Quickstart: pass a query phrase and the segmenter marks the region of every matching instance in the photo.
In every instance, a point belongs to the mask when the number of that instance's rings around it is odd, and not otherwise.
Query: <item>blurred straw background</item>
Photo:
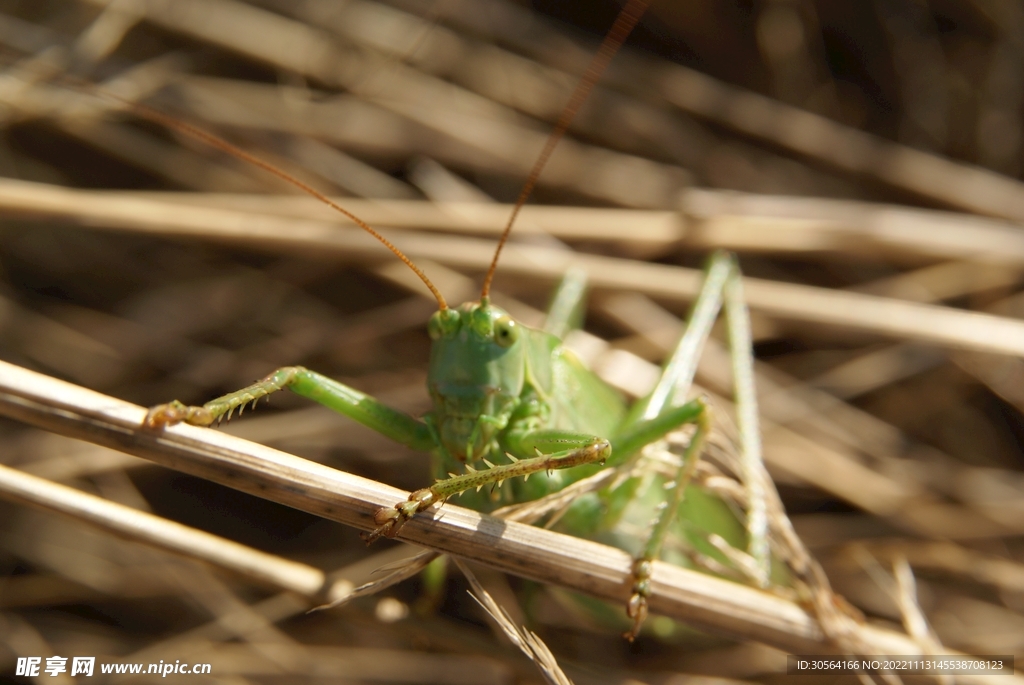
[[[550,162],[497,276],[498,302],[533,325],[573,251],[593,281],[585,352],[596,369],[626,392],[643,392],[648,362],[660,362],[679,330],[703,257],[715,246],[739,252],[752,313],[766,457],[797,531],[825,567],[836,590],[876,622],[901,625],[896,569],[909,562],[924,616],[942,645],[973,653],[1024,655],[1024,298],[1020,290],[1024,265],[1024,5],[1007,0],[656,2]],[[512,201],[572,86],[619,7],[613,2],[515,4],[493,0],[284,1],[2,0],[0,4],[0,358],[145,406],[171,399],[200,403],[287,364],[305,364],[416,415],[427,410],[425,321],[435,306],[406,270],[332,214],[264,172],[148,122],[80,86],[83,80],[212,131],[334,196],[409,252],[454,303],[474,297],[507,208]],[[17,504],[0,502],[0,678],[12,675],[16,656],[96,655],[103,661],[210,661],[216,682],[539,682],[535,668],[490,628],[455,570],[433,606],[416,578],[335,611],[303,615],[310,603],[253,576],[232,575]],[[122,454],[1,420],[0,463],[361,583],[395,551],[366,550],[353,530]],[[540,634],[576,683],[682,683],[697,675],[770,683],[784,676],[781,651],[706,634],[680,649],[647,637],[630,646],[538,585],[478,569],[480,580],[514,618]],[[428,482],[428,459],[284,392],[226,431],[407,490]],[[729,395],[722,345],[711,345],[697,379],[712,392]]]

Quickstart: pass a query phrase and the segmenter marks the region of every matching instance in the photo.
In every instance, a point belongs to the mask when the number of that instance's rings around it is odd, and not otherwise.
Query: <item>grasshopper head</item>
[[[427,384],[434,404],[434,417],[441,442],[450,454],[461,461],[475,461],[486,457],[494,445],[495,435],[505,427],[523,389],[525,374],[525,346],[521,341],[523,329],[505,312],[484,299],[480,302],[467,303],[456,309],[442,309],[432,316],[428,325],[428,332],[433,340]]]

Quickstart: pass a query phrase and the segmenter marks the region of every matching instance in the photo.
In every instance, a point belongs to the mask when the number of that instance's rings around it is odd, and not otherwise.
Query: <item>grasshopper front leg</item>
[[[144,421],[145,427],[156,428],[184,423],[206,427],[231,416],[236,408],[240,412],[247,405],[255,405],[259,399],[284,388],[315,401],[415,450],[430,451],[437,445],[429,428],[424,422],[392,408],[361,392],[303,367],[294,366],[280,368],[255,384],[213,400],[202,406],[187,406],[178,401],[156,406],[150,409]]]
[[[381,537],[394,537],[405,523],[419,511],[460,493],[487,485],[498,485],[509,478],[524,477],[540,472],[567,468],[597,462],[603,463],[611,454],[612,449],[609,440],[575,432],[555,430],[539,430],[524,432],[513,432],[505,439],[509,450],[506,454],[513,462],[509,464],[495,465],[484,459],[488,468],[478,470],[467,464],[468,473],[437,481],[434,485],[411,493],[408,500],[393,507],[380,509],[374,516],[379,528],[363,536],[368,545]],[[538,455],[530,458],[518,458],[513,453]]]

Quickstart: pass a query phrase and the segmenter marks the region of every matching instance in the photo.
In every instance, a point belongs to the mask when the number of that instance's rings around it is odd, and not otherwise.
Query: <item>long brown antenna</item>
[[[502,234],[482,287],[481,299],[488,298],[492,280],[495,274],[500,255],[518,215],[535,186],[542,171],[556,146],[566,132],[571,122],[616,53],[646,10],[650,0],[629,0],[616,19],[563,110],[555,127],[548,138],[523,187]]]
[[[381,242],[415,273],[420,278],[435,297],[441,310],[448,309],[446,301],[440,292],[424,273],[398,248],[364,221],[323,194],[273,165],[208,132],[172,117],[152,108],[95,88],[94,92],[127,105],[130,109],[145,118],[199,140],[213,147],[265,170],[308,194],[347,217],[358,226]]]

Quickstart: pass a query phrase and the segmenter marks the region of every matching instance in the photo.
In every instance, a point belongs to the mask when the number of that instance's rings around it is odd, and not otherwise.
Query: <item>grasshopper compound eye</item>
[[[443,309],[434,313],[429,320],[427,328],[429,337],[433,340],[437,340],[443,337],[452,335],[458,330],[459,324],[459,313],[451,309]]]
[[[507,316],[503,316],[494,321],[494,340],[499,346],[507,348],[511,346],[518,339],[520,329],[514,320]]]

